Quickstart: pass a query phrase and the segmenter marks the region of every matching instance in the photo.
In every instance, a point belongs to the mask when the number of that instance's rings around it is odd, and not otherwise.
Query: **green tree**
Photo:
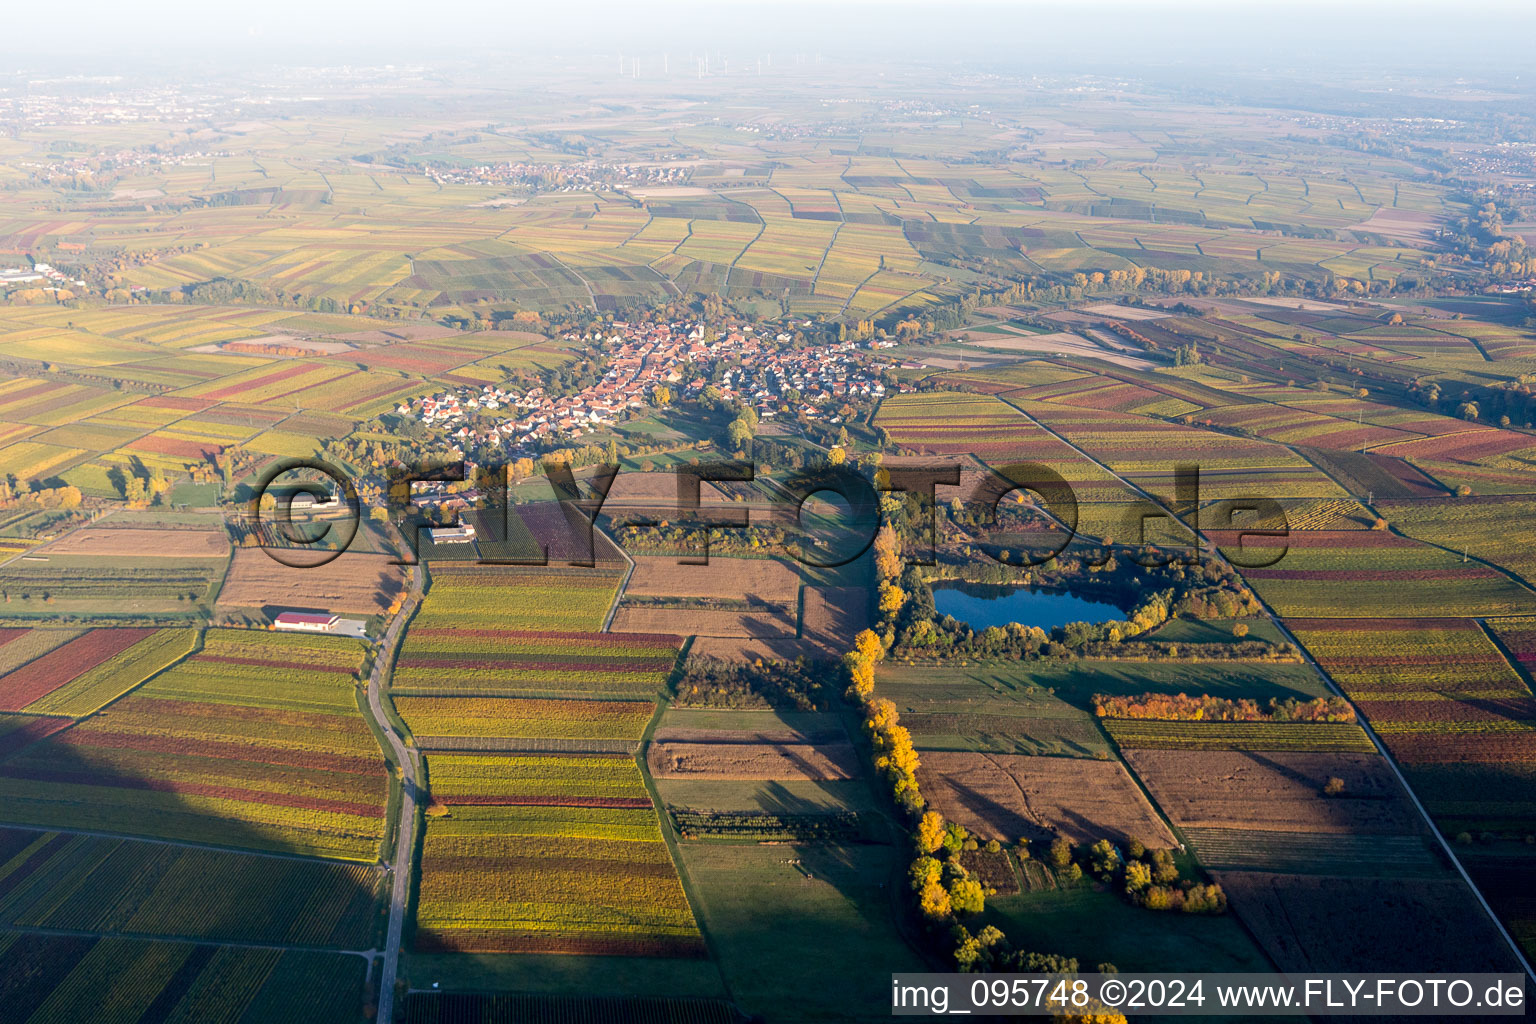
[[[1095,875],[1107,881],[1113,876],[1119,865],[1119,857],[1112,843],[1106,839],[1101,839],[1093,844],[1090,848],[1090,867]]]
[[[925,919],[935,922],[945,920],[953,914],[949,895],[945,888],[936,881],[931,881],[924,885],[920,893],[919,908]]]
[[[951,882],[948,891],[951,908],[956,913],[974,914],[983,911],[985,903],[985,891],[979,882],[968,878],[958,878]]]
[[[731,421],[727,428],[727,436],[730,446],[734,450],[744,450],[754,436],[754,428],[744,419],[739,417]]]
[[[1072,843],[1065,837],[1057,837],[1051,842],[1049,850],[1049,862],[1052,867],[1059,869],[1065,868],[1072,862]]]
[[[918,824],[915,838],[919,849],[926,853],[935,852],[945,840],[945,823],[942,816],[937,811],[928,811],[923,815]]]
[[[941,876],[942,867],[939,861],[931,857],[921,856],[914,860],[909,869],[909,880],[914,890],[923,891],[928,884],[938,882]]]

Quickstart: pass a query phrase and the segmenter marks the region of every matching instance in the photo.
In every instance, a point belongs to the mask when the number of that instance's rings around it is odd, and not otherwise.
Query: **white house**
[[[286,611],[279,614],[273,622],[276,629],[318,632],[330,632],[335,630],[340,618],[333,614]]]

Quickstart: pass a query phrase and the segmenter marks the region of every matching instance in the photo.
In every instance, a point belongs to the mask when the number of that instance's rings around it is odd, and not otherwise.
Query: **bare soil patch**
[[[1388,208],[1379,208],[1367,220],[1351,226],[1351,228],[1382,235],[1392,240],[1413,244],[1430,239],[1438,227],[1445,223],[1445,218],[1425,212]]]
[[[956,457],[942,458],[914,456],[888,456],[882,462],[882,468],[894,471],[941,471],[959,469],[959,484],[939,483],[934,485],[934,498],[939,503],[947,503],[956,497],[966,500],[977,494],[979,489],[993,474],[969,457]],[[1000,390],[1017,390],[1017,384],[1008,384]]]
[[[1011,841],[1021,837],[1046,838],[1059,833],[1078,843],[1107,838],[1120,842],[1135,838],[1152,848],[1176,846],[1175,838],[1119,762],[1053,757],[925,750],[919,772],[919,784],[934,809],[983,838]]]
[[[383,344],[445,338],[462,333],[451,328],[427,324],[402,324],[392,325],[386,329],[378,329],[334,334],[328,336],[339,341],[361,344]]]
[[[1066,332],[1008,337],[977,332],[967,332],[960,337],[967,344],[1000,351],[1088,357],[1102,360],[1133,369],[1150,369],[1155,365],[1146,359],[1101,347],[1076,334]]]
[[[108,557],[199,558],[225,558],[230,553],[230,542],[223,530],[206,530],[88,527],[69,533],[47,545],[45,549],[47,554]]]
[[[858,772],[857,756],[851,744],[842,742],[818,745],[783,743],[740,743],[652,742],[648,752],[648,764],[655,777],[730,780],[799,780],[828,781],[855,778]]]
[[[760,730],[745,730],[666,726],[658,727],[653,736],[654,743],[730,743],[737,744],[750,743],[776,745],[847,745],[847,733],[835,720],[834,716],[822,716],[833,720],[823,725],[806,728],[784,728]]]
[[[802,634],[806,639],[836,648],[848,648],[856,634],[869,626],[869,593],[864,588],[850,587],[806,587],[803,598]]]
[[[1244,297],[1242,302],[1310,312],[1335,313],[1350,313],[1350,308],[1341,304],[1309,299],[1282,297]]]
[[[727,610],[681,606],[644,606],[627,605],[620,608],[614,619],[613,630],[619,632],[654,633],[730,638],[793,638],[796,632],[792,606],[746,611]]]
[[[1179,827],[1219,827],[1345,833],[1402,834],[1419,832],[1419,822],[1380,755],[1361,753],[1150,750],[1128,750],[1124,756],[1166,814]],[[1340,795],[1329,797],[1321,793],[1330,778],[1341,778],[1345,788]]]
[[[1117,320],[1139,321],[1166,318],[1173,315],[1164,310],[1153,308],[1127,306],[1114,303],[1099,303],[1081,307],[1081,312]]]
[[[768,603],[793,605],[797,602],[800,579],[798,571],[788,563],[781,560],[711,557],[707,565],[680,564],[674,556],[636,556],[634,572],[626,589],[626,594],[638,596],[735,599],[757,600]]]
[[[384,612],[395,594],[404,587],[404,571],[402,566],[391,564],[391,557],[349,551],[323,566],[308,568],[294,568],[279,563],[260,550],[242,549],[236,551],[224,586],[219,595],[218,608],[237,607],[257,608],[269,606],[325,610],[336,613],[374,614]]]
[[[678,474],[669,470],[645,471],[623,470],[614,479],[603,506],[605,511],[636,507],[676,513],[679,508]],[[728,497],[709,481],[701,481],[699,491],[701,506],[729,503]]]
[[[828,644],[806,639],[782,638],[756,638],[750,639],[707,637],[699,637],[689,650],[689,657],[710,658],[727,661],[792,661],[801,656],[809,660],[837,660],[843,653]]]

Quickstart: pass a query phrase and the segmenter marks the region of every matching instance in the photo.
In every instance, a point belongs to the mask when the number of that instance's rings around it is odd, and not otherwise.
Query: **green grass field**
[[[1208,916],[1149,912],[1131,905],[1113,893],[1082,883],[1074,887],[990,898],[983,920],[998,925],[1016,944],[1024,948],[1076,957],[1087,971],[1102,962],[1112,963],[1122,971],[1266,972],[1272,968],[1261,951],[1232,915]]]
[[[923,960],[898,937],[893,915],[893,873],[900,858],[894,848],[862,846],[723,846],[684,844],[683,865],[709,943],[730,992],[744,1011],[770,1021],[868,1021],[875,1008],[889,1006],[889,972],[924,970]],[[843,950],[863,965],[856,970],[833,950]]]
[[[567,955],[454,953],[450,954],[403,953],[401,974],[413,987],[430,988],[435,982],[445,991],[495,991],[545,993],[583,991],[591,987],[594,976],[601,976],[603,994],[626,996],[681,996],[720,997],[726,994],[718,969],[708,960]]]

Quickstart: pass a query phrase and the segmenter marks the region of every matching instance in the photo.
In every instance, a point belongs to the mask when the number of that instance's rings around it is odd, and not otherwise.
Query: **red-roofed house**
[[[321,632],[334,631],[340,618],[334,614],[285,611],[279,614],[274,621],[275,628],[282,630],[295,630]]]

